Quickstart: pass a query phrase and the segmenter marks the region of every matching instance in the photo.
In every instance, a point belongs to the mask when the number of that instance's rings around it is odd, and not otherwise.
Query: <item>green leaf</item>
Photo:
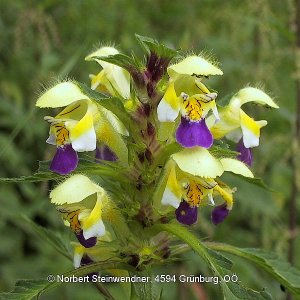
[[[96,56],[92,58],[97,59],[98,59],[118,66],[125,69],[130,72],[133,69],[139,70],[141,66],[136,57],[131,57],[124,54],[119,53],[119,54],[112,55],[101,57],[103,56]]]
[[[176,236],[185,242],[198,254],[199,254],[209,266],[215,276],[219,277],[224,299],[229,300],[243,299],[244,300],[251,300],[255,299],[259,300],[272,299],[270,295],[264,291],[261,292],[255,291],[247,287],[242,286],[239,282],[226,282],[223,280],[225,275],[232,275],[230,274],[232,262],[217,252],[207,248],[207,247],[185,227],[179,224],[156,224],[150,229],[158,231],[166,231]]]
[[[256,264],[262,268],[275,278],[285,287],[292,293],[296,295],[300,295],[300,270],[294,267],[289,263],[281,259],[274,253],[266,251],[261,249],[249,248],[238,248],[230,245],[217,243],[206,243],[207,246],[212,249],[232,254],[242,257]]]
[[[252,184],[262,188],[270,192],[274,192],[275,190],[265,184],[263,180],[260,178],[256,178],[245,177],[241,175],[233,173],[231,174],[236,177],[237,177],[241,180],[246,181]]]
[[[145,52],[148,54],[150,54],[150,52],[153,52],[157,54],[158,56],[167,58],[171,60],[174,56],[175,57],[178,53],[179,52],[166,46],[160,43],[156,40],[149,37],[142,36],[137,34],[135,34],[136,38]]]
[[[70,175],[80,173],[89,173],[87,174],[102,176],[113,179],[118,182],[127,184],[131,181],[125,175],[127,170],[126,167],[117,162],[111,163],[107,162],[100,164],[98,164],[93,161],[86,160],[80,158],[78,166],[74,172],[70,173]],[[39,161],[39,167],[38,172],[33,175],[29,176],[22,176],[18,178],[0,178],[0,182],[37,182],[51,180],[61,181],[66,177],[53,172],[49,170],[50,165],[51,161]]]
[[[0,293],[0,300],[29,300],[35,297],[39,298],[42,294],[48,291],[53,288],[56,288],[63,284],[58,276],[71,277],[78,277],[86,275],[91,273],[96,272],[107,270],[118,269],[124,269],[129,271],[133,271],[133,268],[119,261],[106,261],[102,262],[99,262],[84,266],[79,268],[60,275],[53,275],[56,281],[52,282],[42,279],[38,280],[21,280],[17,281],[15,286],[13,290],[9,292]]]
[[[0,293],[0,300],[29,300],[37,296],[41,290],[43,290],[50,283],[46,280],[21,280],[17,281],[13,290],[14,291]]]
[[[0,182],[8,183],[23,182],[37,182],[51,180],[58,180],[64,178],[64,177],[58,174],[49,171],[47,172],[40,172],[33,174],[35,175],[17,177],[13,178],[0,178]]]
[[[222,157],[231,158],[236,158],[236,156],[240,153],[235,151],[228,149],[230,148],[218,146],[212,146],[209,150],[211,154],[218,158],[224,158]]]
[[[152,293],[153,293],[152,289],[152,285],[151,283],[143,282],[139,282],[135,283],[132,283],[132,289],[131,300],[135,299],[152,300],[153,300],[153,298]],[[143,272],[139,274],[140,276],[151,277],[151,274],[146,271]],[[134,276],[135,274],[136,273],[131,273],[131,276]]]

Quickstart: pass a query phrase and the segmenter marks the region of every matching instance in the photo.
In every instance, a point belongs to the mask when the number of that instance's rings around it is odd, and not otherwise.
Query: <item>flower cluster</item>
[[[55,117],[46,116],[45,120],[50,124],[48,143],[56,146],[56,152],[49,166],[50,170],[61,175],[70,175],[50,192],[51,202],[55,204],[65,223],[75,235],[79,243],[75,243],[74,267],[111,257],[125,255],[133,265],[139,266],[143,263],[165,258],[169,252],[166,238],[149,237],[148,242],[137,242],[142,229],[157,222],[171,222],[175,219],[182,224],[191,225],[197,222],[199,208],[212,205],[211,218],[212,224],[219,224],[225,219],[233,208],[235,188],[230,187],[220,179],[226,171],[249,178],[255,177],[249,168],[253,160],[252,148],[259,145],[260,130],[268,123],[264,120],[255,122],[241,107],[245,104],[251,102],[278,109],[274,101],[262,90],[252,87],[246,87],[237,92],[225,106],[218,105],[218,93],[207,84],[210,77],[224,75],[217,65],[199,54],[179,59],[178,53],[155,46],[150,47],[148,42],[147,63],[133,63],[137,60],[121,54],[114,47],[102,47],[86,57],[86,61],[96,61],[101,68],[97,75],[90,75],[91,88],[70,80],[61,82],[44,92],[37,101],[37,106],[43,108],[63,108]],[[237,153],[227,148],[221,150],[217,140],[222,139],[227,146],[225,138],[236,143]]]

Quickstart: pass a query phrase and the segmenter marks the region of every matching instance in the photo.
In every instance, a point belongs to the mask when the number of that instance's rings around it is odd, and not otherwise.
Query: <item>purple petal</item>
[[[78,162],[78,156],[76,151],[72,148],[71,144],[67,144],[62,147],[57,147],[57,150],[55,156],[54,156],[50,166],[50,170],[54,172],[58,173],[62,175],[65,175],[71,172],[76,169]]]
[[[84,254],[81,260],[80,265],[81,266],[89,265],[93,263],[94,261],[86,254]],[[92,281],[94,275],[98,276],[99,275],[98,272],[94,272],[87,274],[87,275],[89,279],[89,281]]]
[[[182,116],[181,121],[181,122],[176,132],[176,141],[184,147],[188,148],[196,146],[200,146],[206,148],[210,148],[213,143],[213,137],[207,126],[204,118],[202,119],[198,122],[192,122],[183,117]]]
[[[85,239],[83,235],[83,231],[81,229],[80,233],[76,233],[76,236],[81,245],[82,245],[86,248],[90,248],[96,245],[97,242],[97,238],[96,237],[92,237],[88,239]]]
[[[250,166],[252,165],[253,160],[252,149],[250,148],[245,148],[242,138],[237,145],[237,152],[241,152],[240,153],[236,158]]]
[[[179,206],[176,210],[175,212],[176,218],[179,222],[186,225],[190,225],[194,224],[197,220],[198,208],[196,207],[191,207],[186,201],[182,201]]]
[[[226,203],[224,203],[220,205],[215,207],[212,212],[211,215],[211,220],[214,225],[216,225],[224,221],[224,219],[228,216],[229,212],[229,209],[228,211]]]
[[[118,159],[116,155],[109,147],[105,145],[102,145],[98,148],[97,146],[96,150],[96,154],[95,156],[97,160],[115,161]]]

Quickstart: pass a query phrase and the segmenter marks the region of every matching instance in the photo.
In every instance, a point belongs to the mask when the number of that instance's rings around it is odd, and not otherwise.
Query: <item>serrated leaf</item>
[[[97,56],[92,58],[97,59],[98,59],[118,66],[125,69],[130,72],[133,70],[131,69],[137,69],[137,71],[140,67],[139,63],[136,58],[137,57],[131,57],[124,54],[118,53],[120,54],[111,55],[103,57],[102,56],[100,57]]]
[[[49,283],[47,280],[20,280],[16,282],[16,283],[13,291],[4,293],[0,293],[0,299],[3,300],[29,300],[37,296],[40,290],[44,289]]]
[[[222,279],[226,275],[230,275],[231,265],[231,261],[226,258],[219,253],[207,248],[207,247],[185,227],[179,224],[157,224],[152,227],[152,230],[162,231],[166,231],[176,236],[188,244],[198,255],[202,257],[207,264],[208,264],[214,275],[219,277],[221,281],[220,282],[224,297],[224,299],[229,300],[235,300],[239,299],[248,300],[255,300],[253,299],[261,300],[272,299],[270,295],[264,291],[261,292],[255,291],[247,287],[243,286],[238,282],[226,282]]]
[[[80,159],[78,166],[74,172],[70,173],[70,175],[80,173],[88,173],[92,175],[107,176],[105,177],[111,178],[119,182],[128,183],[128,178],[124,175],[127,169],[116,162],[112,163],[107,162],[100,164],[90,161],[84,159]],[[50,165],[51,161],[39,161],[39,167],[38,172],[33,175],[29,176],[22,176],[18,178],[0,178],[0,182],[37,182],[51,180],[61,181],[66,177],[53,172],[49,170]]]
[[[134,267],[131,267],[119,261],[105,261],[103,262],[99,262],[84,266],[79,268],[60,275],[55,275],[55,281],[50,283],[46,280],[41,279],[39,280],[20,280],[16,282],[14,289],[10,292],[0,293],[0,300],[29,300],[35,297],[39,298],[42,294],[48,291],[53,288],[56,288],[63,284],[58,278],[57,276],[71,277],[73,276],[78,277],[86,275],[95,272],[104,271],[102,270],[122,269],[132,271]]]
[[[60,175],[49,171],[50,172],[40,172],[33,174],[35,175],[17,177],[11,178],[0,178],[0,182],[6,183],[25,182],[36,182],[52,180],[58,180],[64,177]]]
[[[260,187],[270,192],[274,192],[274,189],[273,189],[266,185],[262,179],[254,177],[255,178],[245,177],[243,176],[238,174],[232,173],[232,175],[237,177],[244,181],[246,181],[252,184]]]
[[[130,300],[134,299],[153,300],[152,291],[152,284],[150,284],[146,282],[138,282],[136,283],[132,283],[132,294],[133,298]],[[149,273],[145,271],[144,272],[140,274],[140,276],[151,277]],[[132,273],[131,276],[134,276],[134,273]]]
[[[224,252],[236,255],[244,258],[256,264],[262,268],[275,278],[285,287],[292,293],[296,295],[300,295],[300,270],[294,267],[289,263],[281,259],[274,253],[266,251],[261,249],[249,248],[240,248],[225,244],[213,243],[207,243],[207,246],[213,249]]]
[[[224,157],[227,158],[236,158],[236,156],[240,154],[240,153],[229,149],[229,148],[218,146],[212,146],[209,150],[211,154],[218,158]]]
[[[150,52],[154,52],[155,53],[159,56],[161,57],[165,57],[171,59],[177,55],[178,53],[179,52],[166,46],[160,43],[156,40],[149,37],[142,36],[137,34],[135,34],[136,38],[146,53],[150,54]]]

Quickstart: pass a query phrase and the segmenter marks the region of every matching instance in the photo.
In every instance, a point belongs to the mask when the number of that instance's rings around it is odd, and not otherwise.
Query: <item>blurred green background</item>
[[[291,194],[292,170],[291,166],[293,129],[296,98],[294,49],[295,37],[293,22],[295,11],[292,1],[252,0],[232,0],[228,1],[212,0],[191,0],[187,2],[176,0],[148,0],[144,1],[114,0],[103,1],[95,0],[53,0],[17,1],[0,1],[0,129],[0,177],[15,177],[32,174],[38,168],[38,160],[50,159],[55,149],[45,143],[48,132],[48,126],[42,117],[53,112],[35,109],[35,101],[42,87],[60,78],[70,77],[89,84],[88,74],[99,72],[97,64],[84,62],[84,57],[97,46],[112,43],[125,53],[129,53],[133,50],[141,53],[133,33],[152,37],[172,47],[195,52],[203,50],[214,55],[220,62],[224,75],[210,83],[219,93],[219,99],[249,84],[262,87],[272,95],[280,106],[279,110],[274,111],[251,105],[245,110],[256,119],[266,119],[270,124],[262,130],[261,146],[254,150],[255,161],[253,169],[258,177],[262,177],[275,191],[272,193],[230,177],[226,179],[239,190],[235,195],[236,203],[231,216],[222,225],[215,228],[209,221],[208,209],[201,214],[198,233],[206,239],[229,243],[241,247],[259,247],[277,252],[283,258],[287,257],[289,235],[288,224],[288,203]],[[49,183],[1,184],[0,201],[0,290],[10,290],[18,278],[45,278],[49,273],[57,274],[72,269],[72,264],[36,235],[30,226],[19,217],[23,213],[39,224],[57,232],[68,240],[69,235],[55,209],[48,201]],[[285,295],[278,283],[261,271],[235,258],[235,270],[244,284],[257,289],[265,287],[278,299],[284,299]],[[201,286],[191,285],[165,285],[163,299],[199,299],[201,292],[203,299],[217,299],[218,286],[206,284]],[[42,299],[93,299],[99,296],[92,286],[76,284],[66,285],[46,296]],[[168,274],[185,272],[189,274],[205,274],[206,270],[203,263],[192,254],[187,254],[183,263],[156,271]],[[296,241],[296,253],[300,251],[299,237]],[[300,268],[300,254],[294,263]],[[112,286],[113,294],[121,291]]]

